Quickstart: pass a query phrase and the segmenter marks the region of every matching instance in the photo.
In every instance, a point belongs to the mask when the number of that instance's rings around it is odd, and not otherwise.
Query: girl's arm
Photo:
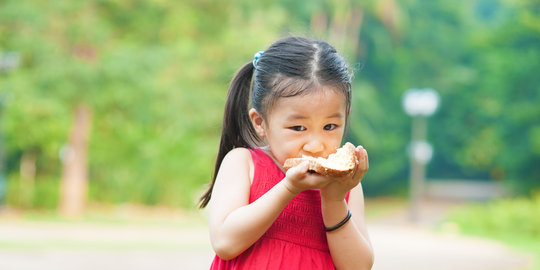
[[[374,260],[372,247],[368,235],[364,218],[364,201],[362,188],[359,183],[350,193],[348,206],[345,200],[339,200],[333,201],[329,199],[322,198],[322,213],[326,226],[332,226],[339,223],[346,217],[349,208],[352,213],[352,217],[347,223],[335,231],[327,232],[327,239],[333,261],[337,269],[341,270],[346,269],[371,269]]]
[[[371,269],[373,262],[373,252],[366,228],[364,217],[364,199],[362,187],[360,182],[367,171],[369,167],[368,155],[366,150],[361,145],[356,148],[357,158],[359,162],[352,176],[348,176],[340,179],[336,179],[330,184],[321,190],[321,206],[323,218],[325,226],[330,227],[340,223],[347,215],[349,208],[353,216],[345,225],[333,231],[327,232],[327,240],[332,258],[337,269],[341,270],[346,269]],[[345,196],[350,189],[349,202],[348,206],[345,200]]]
[[[294,196],[283,184],[279,183],[255,202],[249,205],[250,185],[250,180],[253,174],[253,162],[249,150],[242,148],[236,148],[227,154],[223,160],[218,173],[209,206],[209,222],[211,243],[217,255],[224,260],[232,259],[248,248],[260,238]]]
[[[213,190],[209,208],[209,222],[211,242],[214,250],[219,257],[225,260],[231,259],[237,256],[247,249],[264,234],[290,201],[302,190],[326,184],[316,182],[327,181],[323,179],[319,179],[314,182],[308,179],[302,179],[308,168],[307,163],[288,171],[285,178],[257,200],[249,204],[250,187],[253,176],[253,164],[251,153],[246,148],[236,148],[226,155],[220,167]],[[300,180],[308,184],[306,187],[290,184]]]

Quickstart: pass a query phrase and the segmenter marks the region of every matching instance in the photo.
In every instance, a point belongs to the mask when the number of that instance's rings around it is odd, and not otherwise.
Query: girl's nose
[[[311,140],[308,142],[304,144],[303,149],[306,152],[314,156],[324,150],[324,147],[321,141],[316,139],[315,140]]]

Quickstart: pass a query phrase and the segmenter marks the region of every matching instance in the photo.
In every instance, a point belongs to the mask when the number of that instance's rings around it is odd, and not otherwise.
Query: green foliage
[[[7,193],[11,195],[7,197],[7,203],[14,206],[17,206],[23,209],[53,209],[57,207],[59,198],[59,181],[58,177],[49,177],[51,178],[40,177],[39,180],[31,184],[24,181],[19,181],[20,179],[19,175],[12,175],[8,180],[7,188],[8,187]]]
[[[439,111],[428,121],[428,139],[434,147],[434,157],[428,168],[428,178],[474,178],[507,180],[508,185],[522,192],[540,184],[539,156],[535,151],[538,139],[536,134],[540,119],[540,81],[534,72],[540,68],[538,61],[529,61],[540,57],[540,36],[538,30],[538,4],[533,1],[460,1],[449,4],[443,1],[410,1],[399,3],[397,20],[400,28],[393,28],[381,18],[376,11],[365,16],[360,36],[362,48],[355,58],[364,66],[356,75],[355,94],[359,95],[354,122],[361,125],[352,128],[354,137],[370,151],[370,159],[373,165],[367,175],[366,190],[387,190],[391,187],[405,185],[407,176],[407,160],[405,148],[410,137],[410,120],[401,110],[401,95],[409,88],[434,88],[440,93],[442,102]]]
[[[540,8],[534,0],[499,1],[495,0],[446,2],[442,1],[328,1],[171,1],[107,0],[77,1],[53,0],[48,2],[5,0],[0,7],[0,55],[6,52],[18,52],[22,60],[18,69],[0,73],[0,90],[6,97],[1,117],[5,174],[10,176],[7,202],[17,205],[21,157],[29,154],[36,155],[35,193],[51,198],[31,202],[31,206],[54,207],[59,191],[52,188],[59,180],[62,168],[59,152],[67,142],[73,119],[73,109],[85,103],[93,113],[89,148],[90,200],[111,203],[129,202],[191,207],[210,179],[219,140],[223,106],[228,83],[237,69],[276,39],[292,32],[329,40],[346,56],[355,72],[353,103],[349,139],[366,147],[370,154],[370,169],[363,183],[367,194],[401,192],[406,186],[408,163],[405,149],[410,137],[410,120],[401,110],[401,95],[409,88],[431,87],[439,91],[443,101],[439,112],[429,120],[429,139],[435,149],[435,156],[429,166],[428,177],[510,179],[509,184],[521,191],[540,184],[540,80],[538,76],[540,53]],[[48,183],[46,188],[37,187],[43,183]]]
[[[457,211],[451,215],[450,220],[457,223],[462,230],[466,232],[508,238],[517,236],[534,239],[540,243],[540,217],[539,213],[540,205],[540,193],[538,192],[530,198],[513,198],[503,199],[485,204],[480,204],[472,205]]]
[[[252,53],[277,37],[275,27],[285,22],[285,16],[275,16],[279,8],[271,14],[235,18],[242,8],[225,3],[216,5],[208,2],[87,1],[83,3],[56,0],[44,5],[33,2],[5,1],[0,8],[0,48],[0,52],[17,51],[21,56],[21,67],[1,76],[1,88],[9,97],[2,114],[7,170],[11,176],[9,182],[8,203],[24,206],[18,199],[18,174],[21,158],[26,152],[36,154],[36,186],[46,178],[56,177],[57,183],[62,167],[59,153],[66,142],[71,127],[73,109],[81,103],[90,107],[93,118],[89,149],[90,183],[90,199],[109,203],[132,202],[178,206],[193,206],[203,183],[209,182],[217,146],[222,110],[228,82],[237,67],[250,59]],[[269,22],[267,31],[259,29],[252,23],[261,20]],[[53,207],[50,203],[36,203],[31,205]],[[47,195],[52,198],[57,197],[57,190]]]

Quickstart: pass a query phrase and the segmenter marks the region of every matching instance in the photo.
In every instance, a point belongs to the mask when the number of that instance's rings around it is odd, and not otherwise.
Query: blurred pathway
[[[8,222],[0,221],[0,270],[27,270],[100,269],[104,270],[121,269],[139,270],[148,269],[207,269],[213,257],[206,229],[203,225],[180,229],[174,227],[142,226],[95,225],[40,223],[21,222],[13,221]],[[522,270],[529,269],[532,264],[531,257],[513,252],[503,245],[493,241],[460,236],[450,230],[445,233],[436,233],[430,229],[438,219],[451,206],[443,203],[432,202],[422,210],[423,218],[419,224],[413,224],[407,221],[406,209],[399,209],[393,213],[370,221],[368,226],[376,257],[374,270],[455,270]]]
[[[404,207],[388,215],[368,221],[368,229],[375,252],[375,259],[374,270],[389,270],[394,269],[413,270],[427,270],[431,269],[442,270],[527,270],[532,269],[533,261],[532,256],[515,252],[504,245],[492,240],[459,235],[455,224],[440,224],[448,212],[459,204],[449,201],[423,201],[419,214],[419,220],[414,223],[409,220],[409,209]],[[442,228],[437,232],[433,229],[437,225]]]
[[[131,270],[208,269],[213,256],[205,227],[193,227],[180,229],[169,226],[165,227],[155,226],[132,226],[77,224],[68,224],[16,222],[0,222],[0,270],[120,270],[127,269]]]

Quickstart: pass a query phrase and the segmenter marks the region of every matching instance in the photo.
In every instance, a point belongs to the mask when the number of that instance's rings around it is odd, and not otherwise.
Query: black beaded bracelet
[[[350,219],[352,215],[351,211],[349,209],[347,215],[341,222],[336,225],[331,227],[326,227],[325,225],[324,230],[327,232],[333,231],[341,227],[347,223]]]

